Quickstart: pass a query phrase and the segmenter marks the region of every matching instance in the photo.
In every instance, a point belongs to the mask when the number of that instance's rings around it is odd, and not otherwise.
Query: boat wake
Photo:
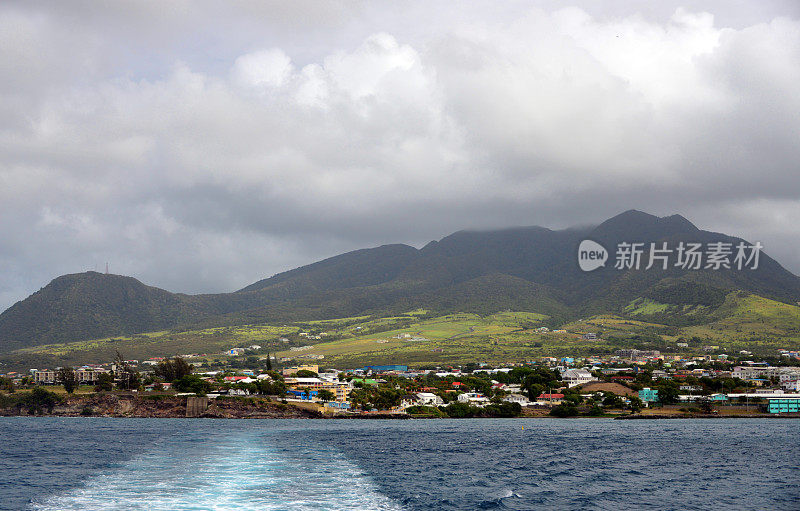
[[[334,449],[323,446],[304,446],[300,448],[284,449],[271,445],[268,439],[250,433],[194,440],[187,445],[186,439],[146,453],[123,463],[109,472],[95,476],[80,487],[32,503],[28,508],[36,511],[103,510],[127,510],[170,511],[247,509],[254,510],[398,510],[402,507],[378,491],[372,481],[355,465]]]

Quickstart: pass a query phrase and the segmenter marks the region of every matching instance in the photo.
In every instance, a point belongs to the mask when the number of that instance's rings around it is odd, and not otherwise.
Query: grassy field
[[[18,350],[11,355],[20,358],[34,360],[51,360],[55,363],[75,364],[113,360],[118,352],[128,359],[145,359],[150,357],[171,356],[176,354],[207,353],[219,353],[234,347],[265,342],[281,336],[296,334],[301,329],[295,326],[247,325],[236,327],[212,328],[201,330],[182,332],[161,331],[129,336],[119,336],[89,341],[47,345]]]
[[[596,347],[597,341],[584,341],[578,333],[537,332],[536,328],[548,316],[527,312],[503,312],[484,317],[474,314],[456,314],[421,320],[406,327],[373,334],[359,335],[333,341],[318,343],[303,351],[302,355],[322,355],[326,364],[348,367],[370,364],[388,364],[401,363],[415,365],[478,362],[497,363],[514,361],[523,362],[544,355],[568,355],[578,351],[587,352]],[[297,356],[297,352],[284,351],[277,354],[283,357]],[[352,333],[354,327],[350,326],[347,331]]]
[[[487,316],[464,313],[429,318],[429,311],[421,309],[390,317],[359,316],[318,321],[299,322],[288,325],[250,325],[179,332],[166,331],[36,347],[13,352],[7,360],[30,367],[111,361],[118,350],[126,358],[144,359],[156,356],[207,354],[212,358],[233,347],[257,344],[273,354],[301,361],[311,355],[324,357],[320,364],[341,367],[355,367],[360,365],[401,363],[410,365],[521,362],[543,356],[580,356],[611,353],[620,348],[655,349],[670,351],[679,339],[690,340],[695,349],[713,344],[735,353],[744,348],[757,354],[774,355],[778,348],[797,349],[800,345],[800,307],[740,293],[731,293],[719,309],[708,315],[709,323],[685,327],[670,326],[640,320],[644,316],[664,309],[662,304],[643,299],[634,302],[620,315],[605,314],[573,321],[562,326],[563,332],[545,332],[538,329],[549,317],[531,312],[501,312]],[[582,334],[595,332],[600,340],[584,340]],[[293,352],[287,348],[306,346]]]

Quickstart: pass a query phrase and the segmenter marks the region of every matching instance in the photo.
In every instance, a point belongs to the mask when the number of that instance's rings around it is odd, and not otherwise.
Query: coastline
[[[418,416],[388,412],[336,413],[324,412],[302,404],[276,402],[264,397],[218,397],[214,399],[197,398],[193,396],[117,394],[66,395],[62,401],[49,408],[34,410],[23,407],[0,408],[0,416],[6,417],[23,416],[67,417],[153,418],[208,418],[231,419],[398,419],[436,419],[431,416]],[[800,418],[800,414],[784,415],[757,413],[732,415],[720,414],[639,414],[593,417],[617,420],[717,419],[745,419],[759,418],[782,419]],[[559,419],[549,415],[525,413],[517,418]],[[195,404],[189,401],[201,399],[202,406],[199,410]],[[592,417],[567,417],[566,419],[579,419]]]

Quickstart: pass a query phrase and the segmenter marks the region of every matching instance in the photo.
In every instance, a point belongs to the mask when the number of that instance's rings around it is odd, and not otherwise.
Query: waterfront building
[[[796,413],[800,412],[800,396],[773,398],[768,399],[767,411],[770,413]]]
[[[559,393],[542,393],[537,397],[536,404],[538,405],[545,406],[558,405],[563,402],[564,395]]]
[[[504,402],[517,403],[521,406],[527,406],[531,405],[530,400],[525,396],[521,394],[511,394],[504,397],[503,400]]]

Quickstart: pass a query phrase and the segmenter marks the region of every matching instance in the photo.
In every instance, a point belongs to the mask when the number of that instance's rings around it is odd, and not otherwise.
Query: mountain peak
[[[617,215],[607,220],[595,228],[592,232],[592,236],[604,239],[612,238],[633,241],[653,241],[678,234],[693,234],[699,231],[697,227],[681,215],[673,215],[665,217],[660,217],[632,209]]]

